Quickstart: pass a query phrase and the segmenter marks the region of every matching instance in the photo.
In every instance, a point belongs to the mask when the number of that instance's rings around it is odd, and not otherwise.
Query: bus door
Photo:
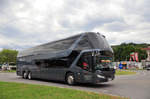
[[[93,63],[93,57],[91,52],[86,52],[82,54],[77,64],[77,65],[83,69],[83,70],[87,71],[92,72],[92,69],[93,65],[92,67]]]

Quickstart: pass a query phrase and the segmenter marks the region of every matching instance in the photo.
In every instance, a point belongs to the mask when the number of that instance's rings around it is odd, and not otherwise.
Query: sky
[[[98,32],[105,35],[110,45],[115,45],[123,43],[127,43],[131,42],[138,43],[150,43],[150,0],[0,0],[0,50],[6,48],[20,50],[32,47],[41,44],[60,39],[84,32]]]

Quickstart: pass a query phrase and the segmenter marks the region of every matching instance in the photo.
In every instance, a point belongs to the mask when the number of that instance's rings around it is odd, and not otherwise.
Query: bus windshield
[[[112,57],[102,56],[96,56],[96,63],[94,69],[97,70],[109,68],[109,69],[112,68],[113,68],[112,59]]]
[[[87,52],[83,53],[78,62],[77,65],[81,67],[82,69],[90,71],[101,70],[107,70],[105,69],[109,70],[113,68],[112,59],[112,57],[107,55],[101,55],[101,53],[97,51],[98,52]]]

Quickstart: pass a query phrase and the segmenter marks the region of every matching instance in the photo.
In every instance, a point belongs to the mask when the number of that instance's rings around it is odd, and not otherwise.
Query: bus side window
[[[24,61],[17,61],[17,65],[19,66],[23,66],[24,65]]]
[[[58,59],[48,60],[44,61],[44,66],[45,64],[46,68],[56,68],[54,67],[58,68],[56,67],[63,68],[67,68],[68,66],[68,60],[65,58],[60,58]]]
[[[35,64],[38,66],[36,67],[41,67],[41,62],[40,61],[36,61]]]

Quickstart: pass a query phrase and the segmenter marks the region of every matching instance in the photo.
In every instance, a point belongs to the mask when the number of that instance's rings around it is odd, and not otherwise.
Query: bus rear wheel
[[[75,83],[75,79],[73,73],[68,73],[66,78],[67,84],[72,85],[76,84]]]
[[[25,70],[23,73],[23,76],[21,76],[25,79],[27,79],[28,74]]]
[[[28,74],[28,79],[31,80],[32,79],[32,75],[30,71]]]

